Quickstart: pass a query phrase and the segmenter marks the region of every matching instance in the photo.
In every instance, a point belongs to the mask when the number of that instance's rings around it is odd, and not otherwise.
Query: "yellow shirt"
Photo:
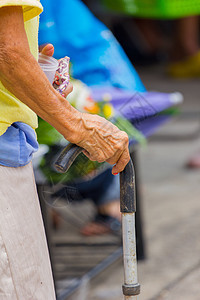
[[[34,129],[37,128],[38,124],[37,117],[35,113],[28,107],[7,90],[0,81],[0,135],[2,135],[12,123],[17,122],[23,122],[29,125]],[[39,0],[0,0],[0,7],[11,6],[22,6],[24,15],[25,28],[31,52],[37,60],[38,58],[38,36],[39,14],[43,11],[42,6]]]

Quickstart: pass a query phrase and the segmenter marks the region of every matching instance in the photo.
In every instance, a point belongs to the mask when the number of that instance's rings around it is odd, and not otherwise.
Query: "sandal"
[[[200,50],[197,54],[187,58],[186,59],[179,62],[171,63],[168,68],[168,75],[174,78],[199,78],[200,76]]]
[[[187,163],[187,167],[190,168],[196,169],[200,169],[200,153],[198,153],[191,158],[190,159]]]
[[[86,236],[91,236],[100,235],[108,233],[113,233],[118,235],[121,231],[121,225],[120,221],[116,218],[108,215],[104,215],[99,213],[95,216],[94,220],[85,225],[80,231],[81,233],[82,234]]]

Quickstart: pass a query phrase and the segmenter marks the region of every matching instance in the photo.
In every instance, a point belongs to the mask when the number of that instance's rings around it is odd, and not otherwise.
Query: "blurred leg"
[[[155,53],[159,51],[163,48],[164,44],[164,40],[162,34],[156,20],[147,19],[139,18],[140,19],[135,18],[134,21],[134,22],[137,26],[143,39],[143,46],[145,46],[146,50],[151,53]]]
[[[197,16],[189,17],[180,19],[176,21],[175,26],[174,33],[175,31],[172,51],[172,55],[171,57],[173,62],[169,65],[168,69],[168,73],[171,77],[180,78],[191,78],[200,77],[200,64],[199,37],[199,20]]]
[[[197,16],[191,16],[193,17],[188,17],[179,19],[175,21],[175,31],[173,43],[173,52],[174,58],[179,60],[196,54],[199,50],[199,17]]]
[[[110,175],[104,177],[104,183],[110,183],[104,191],[100,196],[95,198],[95,195],[92,199],[95,205],[96,205],[97,213],[95,217],[92,221],[87,224],[81,229],[81,233],[88,236],[95,235],[100,235],[109,232],[119,231],[120,227],[121,218],[120,207],[120,192],[119,175],[113,176],[110,171]],[[101,185],[96,188],[96,195],[98,195],[103,186]]]

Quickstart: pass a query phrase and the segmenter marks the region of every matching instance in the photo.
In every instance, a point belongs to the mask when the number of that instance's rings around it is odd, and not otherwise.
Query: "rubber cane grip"
[[[76,158],[83,150],[82,148],[74,144],[69,143],[67,147],[65,147],[56,161],[54,165],[56,170],[61,173],[66,173]]]

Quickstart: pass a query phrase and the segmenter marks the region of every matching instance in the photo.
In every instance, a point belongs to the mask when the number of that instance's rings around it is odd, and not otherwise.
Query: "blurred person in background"
[[[199,16],[190,16],[192,17],[187,17],[176,20],[174,24],[174,33],[172,42],[171,57],[172,62],[168,70],[169,75],[176,78],[191,78],[200,77],[200,55],[199,32]]]
[[[188,17],[182,18],[172,21],[171,33],[169,41],[167,42],[165,37],[162,32],[157,21],[148,19],[136,19],[135,23],[139,30],[142,37],[145,41],[147,49],[151,55],[157,54],[165,52],[168,54],[169,65],[167,69],[168,75],[175,78],[193,78],[200,77],[200,55],[199,32],[199,17],[197,16]]]
[[[199,69],[199,26],[200,4],[200,0],[182,0],[184,1],[172,0],[142,1],[136,0],[132,1],[118,0],[114,2],[111,0],[104,0],[104,7],[101,1],[96,1],[100,5],[96,5],[90,0],[83,0],[85,2],[104,18],[107,20],[107,14],[102,13],[107,8],[117,13],[115,18],[110,13],[111,20],[110,25],[115,31],[124,40],[122,45],[128,50],[130,57],[132,51],[133,58],[132,62],[137,63],[137,46],[140,53],[139,62],[144,64],[148,62],[150,63],[165,59],[167,53],[170,63],[168,73],[174,77],[184,77],[188,78],[200,76]],[[137,36],[137,40],[131,38]]]

